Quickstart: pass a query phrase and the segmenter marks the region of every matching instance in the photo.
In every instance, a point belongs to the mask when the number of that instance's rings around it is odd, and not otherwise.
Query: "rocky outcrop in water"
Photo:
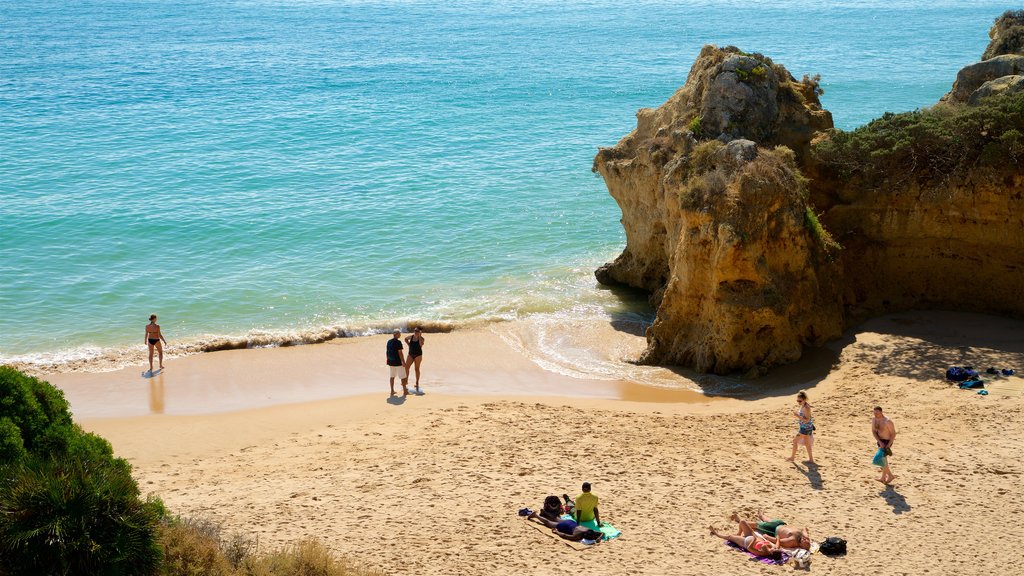
[[[853,132],[833,131],[830,114],[821,109],[816,79],[795,80],[785,69],[764,56],[708,46],[702,50],[684,85],[659,108],[639,110],[637,128],[612,148],[601,149],[593,162],[621,209],[627,243],[621,255],[595,272],[602,284],[623,284],[648,290],[657,312],[641,362],[689,366],[703,372],[760,374],[772,366],[797,360],[805,346],[816,346],[840,335],[843,329],[867,316],[904,309],[930,307],[1024,315],[1024,198],[1024,95],[1017,55],[994,53],[1016,43],[1021,15],[1008,13],[993,26],[992,58],[959,75],[953,90],[935,109],[887,115]]]

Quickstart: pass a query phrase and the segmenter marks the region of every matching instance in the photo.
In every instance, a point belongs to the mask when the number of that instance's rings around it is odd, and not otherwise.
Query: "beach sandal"
[[[978,395],[987,395],[989,394],[988,390],[983,389],[978,392]]]
[[[528,508],[523,508],[518,511],[518,515],[523,517],[530,516],[534,512]]]
[[[1015,371],[1012,369],[1002,369],[1001,372],[1003,376],[1011,376],[1015,374]]]

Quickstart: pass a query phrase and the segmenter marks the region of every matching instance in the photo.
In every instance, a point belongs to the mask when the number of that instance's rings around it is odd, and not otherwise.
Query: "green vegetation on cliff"
[[[923,188],[937,189],[981,170],[997,175],[1007,171],[1018,172],[1024,157],[1024,93],[991,97],[977,106],[942,104],[929,109],[897,114],[888,113],[866,125],[849,132],[831,130],[828,137],[814,144],[811,152],[826,177],[847,181],[853,180],[862,188],[874,189],[899,185],[914,181]]]

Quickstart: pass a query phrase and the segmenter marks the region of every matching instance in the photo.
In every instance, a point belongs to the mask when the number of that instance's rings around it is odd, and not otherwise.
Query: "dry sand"
[[[158,494],[175,512],[217,520],[229,530],[256,536],[265,548],[316,535],[336,550],[389,574],[561,574],[578,571],[607,574],[741,574],[789,572],[792,568],[759,565],[708,535],[707,525],[730,528],[729,513],[759,509],[810,529],[813,539],[836,534],[849,540],[849,555],[836,559],[815,555],[811,571],[833,574],[999,574],[1024,566],[1024,554],[1016,543],[1024,510],[1021,492],[1024,452],[1024,406],[1018,377],[1003,380],[1004,390],[985,397],[950,386],[941,379],[945,367],[956,363],[1024,369],[1024,323],[992,317],[938,312],[914,312],[874,319],[805,361],[749,384],[762,392],[744,399],[705,398],[691,393],[653,390],[625,382],[573,379],[542,370],[487,331],[428,335],[423,395],[388,401],[382,358],[384,336],[287,349],[222,352],[169,361],[160,385],[131,371],[51,376],[67,393],[79,422],[111,440],[117,454],[130,460],[143,491]],[[592,481],[604,516],[624,532],[621,538],[580,552],[525,524],[514,513],[523,506],[538,507],[545,494],[577,493],[583,480]],[[892,462],[898,478],[891,488],[877,483],[869,421],[875,404],[882,404],[899,429]],[[816,468],[786,462],[795,428],[793,395],[807,387],[817,424]]]

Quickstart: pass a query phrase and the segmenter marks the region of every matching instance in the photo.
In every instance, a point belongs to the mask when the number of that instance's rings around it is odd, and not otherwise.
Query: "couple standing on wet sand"
[[[409,354],[407,359],[405,358],[401,336],[401,330],[396,328],[393,332],[393,338],[388,340],[386,350],[386,362],[390,369],[390,395],[395,395],[394,383],[396,377],[400,378],[404,396],[408,394],[408,371],[411,366],[415,367],[416,377],[415,390],[420,393],[420,367],[422,359],[422,348],[425,341],[421,333],[421,329],[417,327],[412,335],[406,337],[405,341],[409,346]]]

